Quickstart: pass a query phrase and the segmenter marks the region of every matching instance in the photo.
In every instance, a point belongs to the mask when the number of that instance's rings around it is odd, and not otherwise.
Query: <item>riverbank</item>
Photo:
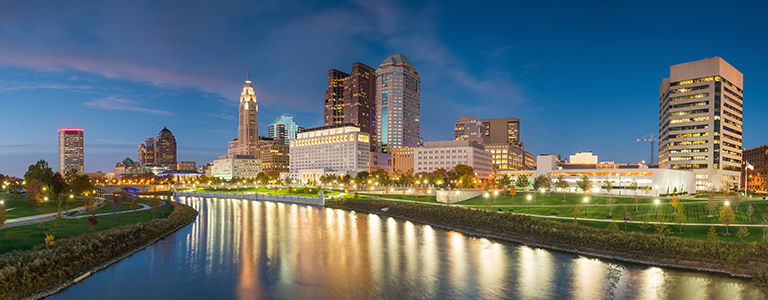
[[[28,251],[16,251],[0,255],[0,299],[15,299],[19,298],[38,299],[51,295],[73,284],[73,279],[89,272],[93,273],[119,261],[143,249],[171,233],[191,223],[197,218],[198,212],[189,206],[170,201],[175,210],[166,218],[112,228],[107,230],[79,235],[75,237],[54,241],[53,246],[40,245]]]
[[[686,269],[727,274],[732,276],[750,278],[764,293],[768,293],[768,243],[751,243],[711,242],[664,236],[652,236],[635,233],[616,232],[549,220],[535,219],[521,215],[505,214],[464,208],[389,202],[376,200],[341,199],[328,202],[327,207],[344,209],[389,216],[473,235],[509,241],[535,247],[555,250],[594,257],[662,267]]]

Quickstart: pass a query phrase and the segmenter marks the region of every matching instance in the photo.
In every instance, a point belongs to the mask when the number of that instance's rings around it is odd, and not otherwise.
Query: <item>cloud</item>
[[[171,116],[176,115],[174,112],[158,110],[140,107],[144,103],[137,102],[130,100],[126,99],[122,99],[110,96],[105,98],[97,99],[82,104],[95,108],[112,111],[117,110],[134,111],[146,113],[161,116]]]
[[[106,89],[101,87],[87,86],[82,86],[60,85],[20,85],[22,86],[0,87],[0,91],[28,90],[43,89],[68,90],[85,90]]]

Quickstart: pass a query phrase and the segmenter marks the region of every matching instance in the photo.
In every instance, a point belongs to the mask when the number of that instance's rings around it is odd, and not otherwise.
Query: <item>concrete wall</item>
[[[482,191],[453,191],[438,190],[436,193],[436,199],[438,202],[447,203],[450,199],[450,203],[455,203],[464,201],[478,196],[482,194]]]
[[[210,198],[225,198],[240,199],[262,201],[269,201],[289,203],[296,203],[321,206],[325,204],[325,200],[332,197],[324,197],[321,195],[317,198],[293,196],[262,194],[247,194],[225,193],[207,193],[185,192],[174,192],[174,197],[178,196]]]

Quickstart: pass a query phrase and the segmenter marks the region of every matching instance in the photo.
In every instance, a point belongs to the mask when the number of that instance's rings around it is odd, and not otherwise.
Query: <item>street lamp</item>
[[[484,196],[486,203],[486,209],[490,210],[489,204],[488,202],[489,194],[490,193],[486,192],[485,191]]]
[[[530,216],[530,207],[531,195],[529,194],[527,195],[528,207],[528,213]]]
[[[589,198],[588,197],[584,197],[583,201],[585,204],[585,218],[587,218],[588,212],[588,202]]]
[[[657,199],[654,200],[655,208],[655,213],[657,220],[658,218],[658,204],[661,202]]]
[[[494,191],[494,204],[495,204],[497,199],[499,191],[498,193],[498,191]]]

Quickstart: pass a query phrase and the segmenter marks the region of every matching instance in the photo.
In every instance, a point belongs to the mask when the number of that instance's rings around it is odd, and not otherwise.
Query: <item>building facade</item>
[[[370,168],[369,172],[371,173],[375,171],[380,169],[385,171],[391,174],[392,172],[392,154],[386,153],[374,152],[370,152],[370,159],[369,157],[370,164]]]
[[[183,161],[179,162],[176,168],[176,170],[183,171],[196,171],[197,169],[197,167],[196,162],[192,161]]]
[[[664,78],[660,84],[659,109],[659,164],[661,168],[678,169],[691,169],[696,175],[696,190],[705,190],[712,188],[719,189],[724,186],[735,187],[739,186],[742,161],[743,74],[719,57],[716,57],[670,66],[670,78]]]
[[[154,147],[155,153],[155,165],[170,166],[174,169],[177,165],[177,145],[174,134],[164,126],[164,128],[160,131],[155,139],[155,143]]]
[[[484,145],[486,150],[492,154],[493,174],[499,174],[503,171],[518,170],[525,170],[529,169],[526,163],[526,154],[527,152],[520,148],[506,143],[500,143],[496,144],[490,144]]]
[[[755,191],[763,193],[767,191],[768,189],[766,178],[768,174],[768,145],[763,145],[761,146],[744,150],[743,157],[744,164],[741,175],[742,179],[741,189],[746,186],[748,190]],[[752,169],[745,167],[748,162],[752,167]]]
[[[262,170],[261,162],[252,155],[225,155],[214,161],[211,171],[212,176],[220,178],[228,181],[235,177],[240,178],[255,178]]]
[[[376,93],[376,70],[364,64],[358,62],[353,64],[352,70],[350,74],[335,69],[329,70],[328,77],[328,87],[325,93],[325,107],[324,126],[343,124],[352,124],[359,127],[361,131],[369,134],[375,137]]]
[[[74,169],[80,174],[84,174],[84,129],[67,129],[58,129],[58,144],[59,166],[59,173],[64,174],[70,170]]]
[[[418,72],[407,58],[401,54],[395,54],[388,57],[379,67],[376,71],[376,152],[390,153],[390,149],[405,147],[418,147],[420,142],[420,77]]]
[[[289,157],[290,149],[289,145],[285,145],[279,140],[275,143],[270,143],[260,146],[260,153],[259,158],[262,165],[262,171],[265,173],[271,173],[278,175],[281,173],[289,171],[289,165],[290,161]]]
[[[569,156],[569,163],[572,164],[597,164],[598,162],[598,156],[593,154],[590,150],[586,152],[580,152]]]
[[[127,158],[122,161],[117,163],[115,167],[113,177],[118,180],[122,177],[128,175],[139,175],[144,174],[141,165],[137,162],[129,158]]]
[[[485,180],[490,180],[493,168],[491,153],[485,150],[484,146],[471,141],[443,141],[439,142],[425,142],[423,148],[415,148],[413,152],[414,162],[414,173],[426,172],[429,173],[439,169],[444,169],[449,170],[460,164],[469,166],[474,168],[475,174],[478,179]]]
[[[290,142],[290,173],[295,174],[305,171],[303,176],[290,176],[290,178],[306,181],[315,177],[314,173],[321,172],[348,172],[354,175],[359,172],[370,170],[370,134],[360,131],[359,127],[349,124],[334,125],[307,129],[299,133],[296,139]],[[308,173],[304,170],[320,170]],[[288,175],[280,175],[284,178]]]
[[[519,118],[497,118],[493,119],[482,119],[482,130],[483,144],[497,144],[506,143],[517,147],[522,148],[522,144],[520,142],[520,123]]]
[[[420,147],[403,147],[399,148],[392,149],[391,153],[392,157],[392,172],[396,171],[407,172],[408,170],[412,170],[416,173],[414,169],[414,150]]]
[[[290,140],[295,139],[297,133],[304,128],[299,127],[294,121],[292,116],[282,115],[275,119],[268,127],[268,137],[278,140],[282,142],[286,145],[288,145]]]
[[[471,140],[479,143],[483,143],[483,122],[477,120],[476,116],[461,116],[457,118],[454,128],[454,140]]]
[[[155,164],[155,139],[151,137],[147,137],[144,141],[138,145],[137,155],[138,159],[138,163],[143,166],[144,165],[148,165]]]

